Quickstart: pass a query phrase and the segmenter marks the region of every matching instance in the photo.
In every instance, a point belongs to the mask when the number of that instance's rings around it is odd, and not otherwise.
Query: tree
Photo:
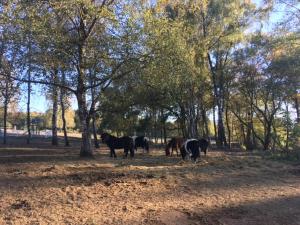
[[[60,99],[61,113],[62,123],[62,127],[64,134],[64,138],[65,146],[70,146],[70,145],[67,133],[67,126],[66,115],[65,117],[67,107],[66,106],[67,97],[69,97],[66,94],[66,90],[64,88],[60,88]],[[65,71],[62,70],[61,73],[61,83],[64,87],[65,86],[66,78]]]
[[[9,36],[5,30],[1,30],[0,33],[0,92],[1,96],[3,99],[4,112],[3,113],[3,124],[4,130],[3,139],[3,143],[6,144],[7,140],[7,128],[8,108],[9,104],[14,96],[16,96],[16,94],[18,90],[18,86],[14,80],[12,79],[12,75],[14,71],[12,64],[9,60],[7,56],[8,53],[7,50],[9,42],[8,41]],[[10,60],[15,61],[14,56],[12,56]]]
[[[9,62],[2,53],[1,55],[0,53],[0,89],[1,97],[3,97],[4,106],[3,121],[4,121],[3,125],[4,129],[3,138],[3,144],[7,144],[7,128],[8,108],[9,104],[14,96],[16,95],[17,87],[15,83],[11,77],[12,71],[13,70]]]
[[[73,65],[74,70],[70,71],[68,80],[71,80],[70,85],[63,85],[60,83],[50,82],[43,77],[36,74],[35,79],[19,79],[25,82],[37,83],[47,85],[52,85],[64,88],[73,93],[76,97],[78,104],[78,109],[82,135],[81,156],[91,156],[93,153],[90,140],[90,123],[93,113],[93,109],[99,98],[95,97],[89,106],[87,95],[90,89],[97,87],[104,86],[112,79],[119,78],[126,75],[130,71],[136,67],[131,64],[139,62],[138,54],[143,54],[136,46],[136,36],[130,28],[130,23],[126,22],[127,19],[124,12],[119,8],[126,10],[126,4],[119,4],[117,8],[113,0],[93,1],[79,0],[74,5],[74,1],[53,1],[44,2],[27,2],[17,1],[16,6],[8,9],[14,11],[8,15],[12,17],[18,22],[17,25],[22,27],[21,19],[23,20],[21,11],[27,15],[32,21],[32,38],[39,49],[49,49],[68,58]],[[89,85],[88,80],[88,69],[93,57],[98,58],[96,75],[94,85]],[[60,21],[60,26],[51,22]],[[49,40],[56,43],[52,46]]]

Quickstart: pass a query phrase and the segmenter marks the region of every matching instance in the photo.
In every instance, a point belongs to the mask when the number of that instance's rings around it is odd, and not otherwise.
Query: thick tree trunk
[[[90,127],[90,120],[87,109],[85,95],[80,94],[80,95],[77,96],[78,101],[78,105],[80,124],[80,128],[82,135],[82,141],[81,145],[80,156],[85,157],[89,157],[93,156],[93,150],[91,146]]]
[[[268,121],[267,120],[265,130],[264,141],[263,146],[263,150],[268,150],[271,142],[271,132],[272,122]]]
[[[58,106],[58,90],[57,86],[53,85],[52,90],[52,126],[52,145],[53,145],[57,146],[58,144],[57,128],[57,124]],[[53,79],[54,83],[56,83],[58,76],[58,72],[59,71],[55,70],[53,72]]]
[[[77,89],[76,94],[78,105],[79,116],[80,122],[80,128],[82,135],[82,140],[80,154],[81,157],[93,157],[93,149],[91,145],[90,124],[90,111],[89,113],[86,97],[87,94],[86,83],[88,79],[86,72],[86,63],[85,65],[86,52],[85,47],[87,38],[85,29],[86,25],[86,20],[82,17],[80,19],[80,27],[79,31],[80,35],[80,41],[78,45],[78,62],[77,73],[78,71],[77,80]]]
[[[76,95],[78,103],[78,107],[80,123],[80,128],[82,135],[82,141],[81,145],[80,156],[85,157],[92,157],[93,155],[93,150],[91,145],[90,126],[90,117],[89,112],[87,107],[86,94],[86,90],[84,84],[84,69],[82,69],[78,72],[80,73],[78,77],[78,84],[77,95]]]
[[[85,157],[89,157],[93,156],[93,150],[91,146],[91,140],[89,128],[89,121],[86,121],[82,120],[82,126],[81,124],[82,130],[82,143],[81,147],[80,156]]]

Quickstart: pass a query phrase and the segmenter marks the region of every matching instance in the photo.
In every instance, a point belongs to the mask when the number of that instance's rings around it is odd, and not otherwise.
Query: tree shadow
[[[285,224],[294,225],[300,225],[300,196],[288,196],[286,197],[278,197],[274,199],[271,199],[259,201],[248,202],[233,206],[218,208],[209,210],[203,209],[193,213],[186,212],[189,220],[194,221],[199,221],[200,223],[212,225],[219,224],[228,224],[237,225],[241,224],[246,225],[255,225],[259,224],[274,225],[281,225]]]

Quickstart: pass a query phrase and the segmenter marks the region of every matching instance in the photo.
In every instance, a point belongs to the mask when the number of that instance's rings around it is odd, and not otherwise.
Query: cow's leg
[[[130,155],[133,159],[134,155],[134,149],[132,148],[130,148]]]
[[[115,149],[113,148],[111,148],[111,157],[117,158],[117,156],[115,152]]]
[[[185,150],[182,146],[180,149],[181,155],[183,160],[185,160],[186,154]]]
[[[127,158],[128,154],[128,148],[124,148],[124,158]]]
[[[143,155],[145,152],[145,148],[143,143],[142,146],[141,146],[143,150]]]
[[[165,152],[166,150],[166,156],[170,156],[171,152],[170,154],[170,148],[168,147],[167,146]]]
[[[200,148],[197,148],[193,150],[192,153],[192,158],[196,164],[198,158],[200,158],[201,150]]]

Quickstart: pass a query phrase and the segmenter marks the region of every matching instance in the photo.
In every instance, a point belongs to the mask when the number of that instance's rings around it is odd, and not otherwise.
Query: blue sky
[[[46,99],[45,92],[46,89],[45,86],[39,85],[33,85],[32,88],[33,90],[31,94],[31,111],[38,112],[44,112],[48,109],[51,108],[50,102]],[[20,100],[19,105],[20,110],[25,112],[27,109],[27,92],[25,91],[26,89],[27,85],[23,85],[22,89],[24,90],[22,93],[25,95],[20,96]],[[77,104],[75,100],[75,98],[73,98],[72,101],[72,107],[73,109],[77,109]]]
[[[32,87],[33,91],[31,93],[31,111],[40,112],[45,112],[49,107],[49,101],[46,100],[45,93],[46,88],[43,87],[39,85],[33,85]],[[20,96],[20,99],[19,106],[21,110],[22,111],[26,111],[27,107],[27,90],[26,92],[27,85],[25,84],[26,85],[22,85],[22,96]]]

